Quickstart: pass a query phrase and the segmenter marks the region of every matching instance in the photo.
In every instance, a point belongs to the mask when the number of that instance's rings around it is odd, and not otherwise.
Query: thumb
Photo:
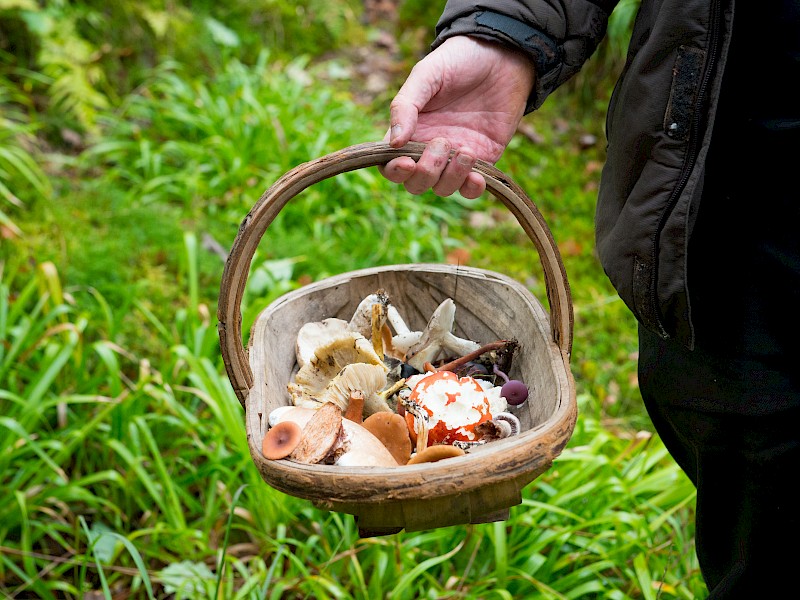
[[[391,103],[390,108],[390,145],[394,147],[401,147],[410,141],[416,129],[419,113],[428,103],[438,91],[437,81],[441,81],[441,76],[437,77],[429,61],[423,60],[412,69],[409,76]]]
[[[414,104],[408,101],[399,93],[392,102],[390,109],[390,119],[389,142],[392,147],[399,148],[409,142],[416,129],[418,117],[418,109]]]

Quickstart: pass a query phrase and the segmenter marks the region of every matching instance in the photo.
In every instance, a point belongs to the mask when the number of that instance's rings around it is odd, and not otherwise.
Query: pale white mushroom
[[[411,347],[418,343],[422,337],[423,333],[422,331],[408,331],[403,333],[394,335],[392,338],[392,346],[397,354],[403,356],[407,356]]]
[[[383,365],[372,365],[364,363],[354,363],[343,368],[341,372],[327,385],[322,395],[324,401],[331,401],[346,409],[351,393],[358,390],[364,394],[363,416],[367,417],[377,412],[392,411],[386,400],[380,392],[387,384],[387,371]]]
[[[309,322],[303,325],[298,332],[296,340],[296,352],[297,362],[299,367],[303,366],[312,359],[317,348],[323,347],[347,331],[349,322],[342,319],[334,318],[329,318],[316,322]]]
[[[364,394],[363,415],[368,416],[376,412],[392,410],[380,392],[387,386],[387,368],[382,364],[370,364],[363,362],[355,362],[346,365],[332,377],[323,369],[306,368],[312,364],[310,363],[299,371],[294,382],[287,385],[295,406],[315,408],[326,402],[333,402],[344,411],[347,407],[351,393],[357,390]]]
[[[383,289],[378,291],[365,297],[359,304],[356,309],[348,324],[348,329],[355,331],[367,338],[372,337],[373,325],[372,317],[373,313],[372,305],[379,304],[386,308],[389,304],[389,298]],[[378,330],[382,327],[385,322],[387,311],[384,310],[382,320],[379,324]]]
[[[386,319],[394,333],[391,339],[391,346],[396,358],[403,359],[411,347],[419,341],[423,334],[423,331],[411,331],[394,305],[390,304],[387,308],[387,312]]]
[[[298,371],[293,382],[288,383],[287,387],[295,405],[313,408],[329,399],[345,410],[350,391],[361,389],[365,394],[365,413],[367,409],[367,401],[387,384],[388,368],[377,354],[370,341],[357,332],[346,330],[315,350],[313,355]],[[342,374],[346,367],[363,364],[373,369],[365,371],[361,368],[354,370],[350,369],[342,379]],[[383,405],[372,400],[369,406],[369,410],[383,409]],[[342,398],[343,390],[347,390],[347,395]],[[353,377],[350,387],[346,383]],[[366,387],[351,387],[362,385]],[[337,377],[341,378],[333,383]]]
[[[363,363],[379,365],[388,370],[383,363],[382,358],[376,353],[372,344],[368,339],[356,332],[347,330],[329,338],[326,342],[315,349],[313,355],[297,374],[300,380],[309,377],[314,372],[326,376],[329,381],[346,366],[353,363]]]
[[[337,447],[332,450],[331,454],[336,457],[334,464],[342,466],[366,466],[391,467],[398,466],[397,462],[389,451],[380,440],[361,425],[345,419],[341,422],[344,434],[337,443]],[[273,427],[278,423],[289,420],[297,423],[302,429],[315,413],[315,409],[305,408],[294,406],[285,406],[273,410],[268,417],[269,426]]]
[[[474,341],[457,337],[452,332],[454,324],[456,307],[453,299],[447,298],[439,305],[430,318],[426,327],[418,341],[411,346],[406,354],[406,362],[419,371],[423,371],[425,363],[433,363],[437,358],[451,356],[462,356],[480,348],[480,344]]]
[[[387,319],[396,334],[399,335],[411,333],[410,329],[402,318],[397,308],[390,303],[387,308]]]

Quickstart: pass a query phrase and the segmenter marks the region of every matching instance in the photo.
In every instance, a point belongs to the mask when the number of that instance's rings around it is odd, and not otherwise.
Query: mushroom
[[[436,462],[445,459],[465,455],[465,451],[457,446],[447,445],[435,445],[426,448],[414,454],[406,464],[409,465],[420,464],[430,462]]]
[[[262,452],[265,457],[270,460],[276,460],[284,458],[290,455],[300,442],[302,435],[302,430],[299,425],[291,421],[286,421],[278,424],[267,431],[262,441]]]
[[[367,296],[360,302],[355,311],[348,324],[348,329],[359,333],[367,338],[371,337],[373,329],[373,305],[379,305],[383,307],[381,320],[379,330],[385,321],[387,314],[386,307],[390,305],[388,296],[384,290],[380,289],[374,293]]]
[[[494,416],[493,421],[501,425],[506,437],[517,435],[521,432],[521,423],[518,417],[511,413],[501,412]]]
[[[387,320],[394,332],[390,344],[384,343],[384,346],[391,347],[392,351],[391,356],[401,359],[404,358],[410,348],[420,340],[423,334],[423,331],[411,331],[402,318],[399,312],[395,306],[390,304],[387,308]]]
[[[492,420],[483,422],[475,427],[475,432],[482,438],[480,439],[487,442],[497,440],[519,434],[521,430],[521,425],[519,419],[511,413],[502,412],[495,415]]]
[[[298,332],[296,339],[295,349],[298,367],[302,367],[312,359],[317,348],[323,347],[347,331],[348,326],[348,322],[344,320],[336,318],[328,318],[321,321],[305,323]]]
[[[501,378],[504,382],[501,388],[501,394],[507,401],[511,405],[517,406],[526,401],[530,393],[527,387],[521,380],[512,379],[495,364],[492,371]]]
[[[386,400],[378,394],[386,386],[388,369],[381,359],[376,353],[370,342],[359,333],[346,331],[325,345],[317,349],[310,361],[300,368],[293,382],[288,383],[287,388],[295,405],[315,408],[328,401],[336,403],[342,411],[346,409],[351,391],[360,390],[365,394],[364,414],[368,415],[381,410],[390,410]]]
[[[361,425],[347,419],[343,419],[341,425],[343,432],[333,447],[329,449],[329,456],[334,464],[341,466],[361,466],[396,467],[398,463],[383,443],[371,433]],[[291,406],[282,406],[271,411],[268,417],[269,426],[274,427],[280,423],[287,421],[292,421],[301,427],[305,426],[316,413],[318,409],[314,409]]]
[[[411,456],[411,440],[405,419],[401,416],[392,412],[377,412],[364,420],[363,427],[369,431],[382,442],[399,464],[405,464]]]
[[[379,365],[388,370],[383,364],[382,358],[376,353],[370,341],[359,333],[350,331],[342,331],[337,335],[328,339],[324,344],[317,347],[306,365],[301,368],[297,375],[299,377],[318,372],[332,379],[344,366],[354,363],[365,363]]]
[[[292,460],[308,464],[314,464],[322,462],[333,455],[341,443],[342,429],[342,413],[339,407],[332,403],[325,403],[318,409],[314,413],[303,426],[300,442],[289,456]]]
[[[392,410],[386,400],[386,395],[381,390],[387,385],[386,371],[375,365],[369,365],[365,363],[355,363],[346,366],[326,387],[320,396],[321,401],[332,401],[345,408],[349,402],[350,395],[355,391],[361,391],[364,395],[363,415],[368,416],[377,412]]]
[[[427,432],[427,445],[444,444],[451,444],[457,441],[472,442],[479,438],[474,429],[478,424],[492,419],[493,415],[503,411],[507,408],[506,402],[499,394],[499,387],[493,385],[489,382],[468,377],[460,377],[451,371],[436,371],[408,378],[407,383],[410,393],[403,400],[406,411],[405,417],[413,441],[417,442],[417,436],[420,431]]]
[[[425,363],[431,363],[441,356],[461,356],[479,349],[480,345],[476,342],[455,336],[452,332],[454,324],[456,306],[452,299],[446,298],[433,313],[425,329],[417,342],[410,346],[406,354],[406,362],[418,370],[423,372]]]

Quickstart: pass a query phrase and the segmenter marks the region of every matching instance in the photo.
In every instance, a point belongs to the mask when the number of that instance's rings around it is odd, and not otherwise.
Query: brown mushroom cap
[[[291,421],[285,421],[275,425],[268,430],[265,435],[262,442],[262,452],[265,457],[270,460],[277,460],[287,457],[296,448],[300,441],[302,434],[302,430],[299,425]]]
[[[445,444],[440,444],[428,447],[418,452],[408,460],[407,465],[419,464],[429,462],[436,462],[448,458],[465,455],[465,451],[458,447]]]
[[[390,412],[379,412],[371,415],[364,420],[362,426],[380,440],[399,464],[406,464],[411,454],[411,441],[405,419],[400,415]]]

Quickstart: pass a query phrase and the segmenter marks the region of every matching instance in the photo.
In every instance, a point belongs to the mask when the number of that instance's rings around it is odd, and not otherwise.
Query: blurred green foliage
[[[332,48],[364,38],[359,21],[360,5],[353,0],[341,0],[331,3],[320,0],[304,0],[288,3],[271,0],[236,0],[229,2],[190,2],[185,0],[166,4],[157,0],[120,0],[110,3],[99,0],[76,2],[56,0],[42,4],[29,0],[0,0],[0,73],[19,80],[34,71],[38,76],[28,78],[22,89],[41,104],[37,107],[52,128],[70,127],[96,134],[98,112],[116,104],[139,85],[152,69],[166,60],[176,60],[195,72],[214,72],[229,58],[235,57],[246,63],[253,63],[264,49],[284,58],[318,53],[320,48]]]

